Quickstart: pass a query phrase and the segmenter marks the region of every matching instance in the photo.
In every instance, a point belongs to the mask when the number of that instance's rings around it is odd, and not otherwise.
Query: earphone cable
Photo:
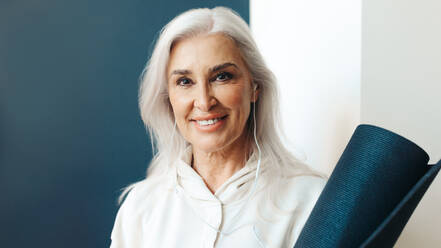
[[[255,143],[258,150],[258,159],[256,169],[256,173],[253,185],[251,191],[248,193],[246,202],[244,203],[236,214],[232,219],[230,223],[229,227],[236,223],[237,220],[245,208],[245,207],[249,202],[251,198],[254,194],[255,193],[260,172],[261,162],[261,156],[262,156],[260,147],[257,140],[256,130],[255,107],[255,101],[253,104],[253,117],[254,131],[253,129],[254,139]],[[226,236],[245,226],[252,225],[254,229],[255,228],[254,223],[246,223],[239,226],[231,230],[227,231],[222,231],[215,227],[210,224],[195,211],[191,205],[190,207],[191,209],[198,218],[204,223],[216,232],[222,235]],[[179,197],[178,190],[179,192],[177,185],[176,186],[176,192]],[[183,191],[183,192],[185,196],[185,191]],[[174,134],[174,129],[173,132]]]

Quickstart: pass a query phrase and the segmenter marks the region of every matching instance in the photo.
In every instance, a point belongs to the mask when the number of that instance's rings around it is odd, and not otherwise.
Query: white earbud
[[[258,85],[254,83],[252,83],[253,85],[253,91],[254,95],[253,98],[253,102],[255,102],[257,98],[256,94],[257,92],[256,93],[258,86]]]

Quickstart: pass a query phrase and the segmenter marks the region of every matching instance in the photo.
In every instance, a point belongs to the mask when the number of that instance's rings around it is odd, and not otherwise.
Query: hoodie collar
[[[241,200],[245,197],[251,188],[254,182],[258,161],[258,154],[253,153],[248,160],[243,168],[237,171],[218,188],[214,194],[210,191],[199,174],[191,167],[192,148],[190,145],[185,151],[182,157],[176,163],[176,186],[185,192],[189,196],[195,199],[209,203],[218,203],[219,201],[223,204],[227,204]],[[266,170],[266,160],[262,156],[258,181],[262,180],[262,175]]]

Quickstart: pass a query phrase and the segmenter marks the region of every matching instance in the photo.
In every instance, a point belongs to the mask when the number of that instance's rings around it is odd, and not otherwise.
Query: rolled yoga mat
[[[382,128],[372,125],[362,124],[357,127],[325,186],[301,232],[294,247],[301,248],[389,247],[393,247],[411,215],[426,191],[441,168],[441,160],[435,165],[428,165],[429,157],[424,150],[404,137]]]

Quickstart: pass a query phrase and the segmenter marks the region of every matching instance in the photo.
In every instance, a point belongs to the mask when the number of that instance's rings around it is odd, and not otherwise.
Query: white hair
[[[272,176],[289,177],[300,175],[316,175],[326,177],[322,173],[313,170],[307,165],[292,155],[282,142],[284,135],[282,131],[279,109],[279,95],[277,83],[275,77],[266,64],[255,43],[248,25],[235,11],[225,7],[217,7],[210,9],[206,8],[194,9],[189,10],[179,15],[169,22],[161,31],[150,59],[142,73],[140,80],[139,97],[139,106],[142,119],[150,134],[154,156],[147,170],[147,177],[169,173],[176,160],[180,159],[189,144],[179,133],[175,131],[176,124],[168,96],[166,69],[173,44],[179,40],[198,35],[207,34],[222,33],[233,40],[241,52],[242,57],[251,75],[254,84],[258,86],[259,96],[255,106],[256,133],[263,157],[267,158],[274,170]],[[248,123],[246,129],[249,133],[253,133],[254,125]],[[132,188],[136,185],[132,184],[125,189],[120,199]],[[276,188],[268,195],[275,195]],[[257,152],[256,146],[252,146],[253,152]]]

